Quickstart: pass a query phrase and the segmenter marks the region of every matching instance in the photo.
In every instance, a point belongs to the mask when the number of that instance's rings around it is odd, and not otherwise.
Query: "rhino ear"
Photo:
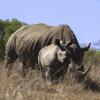
[[[56,45],[60,45],[60,40],[58,39],[54,39],[54,44]]]
[[[81,49],[84,51],[88,51],[91,45],[91,43],[89,43],[89,45]]]
[[[66,43],[66,47],[68,47],[73,44],[71,43],[74,41],[70,40]]]

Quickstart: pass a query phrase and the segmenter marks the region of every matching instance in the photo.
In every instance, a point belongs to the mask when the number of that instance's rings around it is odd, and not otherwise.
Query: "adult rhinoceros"
[[[27,66],[33,66],[33,67],[37,64],[38,60],[38,54],[41,48],[43,48],[43,47],[51,44],[56,39],[58,39],[64,41],[65,43],[69,41],[71,41],[71,47],[73,43],[74,45],[75,43],[76,47],[72,47],[71,52],[72,50],[72,60],[76,65],[80,65],[82,62],[84,56],[84,52],[88,50],[90,46],[83,48],[81,48],[75,36],[75,35],[71,29],[68,25],[51,26],[50,26],[43,24],[36,24],[32,25],[27,25],[22,27],[10,36],[10,37],[6,45],[6,49],[5,64],[4,66],[8,69],[8,73],[11,68],[14,61],[18,58],[19,58],[22,66],[23,70],[27,68]]]

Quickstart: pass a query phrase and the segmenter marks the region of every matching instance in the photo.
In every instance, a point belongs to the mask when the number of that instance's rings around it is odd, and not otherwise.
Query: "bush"
[[[0,20],[0,60],[4,58],[5,52],[5,45],[7,42],[11,34],[21,27],[21,26],[25,24],[26,23],[21,22],[16,19],[11,19],[13,20]]]
[[[100,65],[100,51],[97,51],[93,49],[92,49],[90,50],[86,53],[85,62],[86,63],[90,62],[91,64],[95,64],[97,67],[99,63]]]

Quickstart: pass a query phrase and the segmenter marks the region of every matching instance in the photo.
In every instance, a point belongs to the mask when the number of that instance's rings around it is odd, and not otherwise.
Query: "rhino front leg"
[[[48,80],[50,84],[53,80],[53,77],[52,68],[49,66],[47,66],[47,69],[45,73],[47,80],[48,78]]]

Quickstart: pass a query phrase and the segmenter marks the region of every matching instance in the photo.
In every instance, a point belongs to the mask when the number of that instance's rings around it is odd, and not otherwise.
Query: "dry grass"
[[[66,78],[68,77],[65,77],[64,81],[62,83],[56,84],[51,85],[47,84],[47,81],[42,79],[41,76],[41,75],[38,71],[34,70],[30,71],[29,72],[26,77],[27,78],[22,78],[20,74],[18,74],[18,69],[17,71],[19,65],[17,64],[15,64],[14,68],[12,70],[11,76],[8,78],[7,79],[1,69],[0,72],[0,100],[100,100],[100,66],[92,66],[92,68],[89,74],[88,75],[89,77],[85,82],[81,83],[76,83],[76,82],[69,79]],[[3,63],[4,62],[0,63],[0,67],[2,68],[3,64]]]

